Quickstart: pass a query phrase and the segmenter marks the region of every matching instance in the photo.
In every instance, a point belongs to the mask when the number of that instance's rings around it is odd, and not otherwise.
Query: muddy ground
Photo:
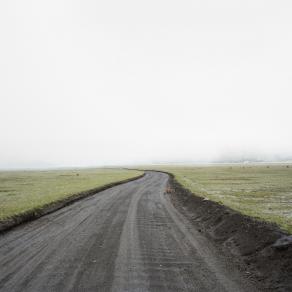
[[[0,235],[0,291],[233,291],[266,291],[275,288],[284,291],[290,287],[291,260],[285,260],[292,250],[288,247],[277,249],[270,246],[284,234],[274,229],[265,229],[259,234],[258,224],[239,219],[240,215],[217,204],[200,199],[185,191],[166,174],[148,171],[143,178],[108,189],[74,203],[45,216],[14,228]],[[176,192],[164,193],[168,183]]]

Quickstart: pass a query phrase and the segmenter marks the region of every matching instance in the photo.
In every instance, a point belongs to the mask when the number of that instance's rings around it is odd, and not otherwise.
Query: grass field
[[[161,169],[173,173],[178,181],[187,188],[196,194],[226,205],[247,215],[274,222],[284,229],[292,233],[292,166],[286,165],[270,164],[272,165],[237,165],[215,166],[193,167],[158,167]]]
[[[67,197],[73,194],[102,186],[113,182],[120,181],[139,175],[143,172],[118,169],[81,169],[79,170],[67,170],[45,171],[20,171],[0,172],[0,221],[7,218],[38,208],[50,203]]]

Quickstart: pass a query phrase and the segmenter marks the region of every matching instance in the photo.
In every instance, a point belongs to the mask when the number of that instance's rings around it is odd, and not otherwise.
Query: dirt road
[[[188,219],[174,208],[165,192],[168,176],[164,173],[148,172],[143,178],[106,190],[31,222],[18,227],[0,236],[0,291],[140,291],[254,291],[254,289],[230,263],[212,247],[211,243],[189,224]]]

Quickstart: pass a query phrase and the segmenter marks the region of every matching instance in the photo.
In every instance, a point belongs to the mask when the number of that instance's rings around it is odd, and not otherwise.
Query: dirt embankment
[[[195,195],[181,186],[170,173],[169,186],[171,200],[175,207],[188,216],[193,225],[218,247],[219,251],[223,253],[227,256],[245,273],[247,277],[259,284],[260,290],[269,291],[292,291],[292,238],[278,227],[269,223],[263,222],[257,220],[241,214],[227,207]]]

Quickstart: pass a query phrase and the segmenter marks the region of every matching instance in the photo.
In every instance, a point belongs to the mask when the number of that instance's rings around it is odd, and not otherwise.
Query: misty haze
[[[1,37],[0,58],[1,98],[0,117],[1,137],[0,168],[33,167],[86,166],[167,162],[204,162],[240,159],[244,156],[258,160],[287,160],[292,158],[292,139],[289,130],[291,123],[291,85],[292,48],[291,33],[292,26],[290,1],[283,1],[278,6],[272,1],[184,1],[179,4],[175,1],[151,1],[146,3],[111,1],[49,1],[6,1],[0,4]]]
[[[117,1],[83,0],[11,0],[0,2],[0,151],[0,292],[135,291],[178,291],[221,292],[292,291],[292,85],[292,2],[287,0],[181,0]]]

